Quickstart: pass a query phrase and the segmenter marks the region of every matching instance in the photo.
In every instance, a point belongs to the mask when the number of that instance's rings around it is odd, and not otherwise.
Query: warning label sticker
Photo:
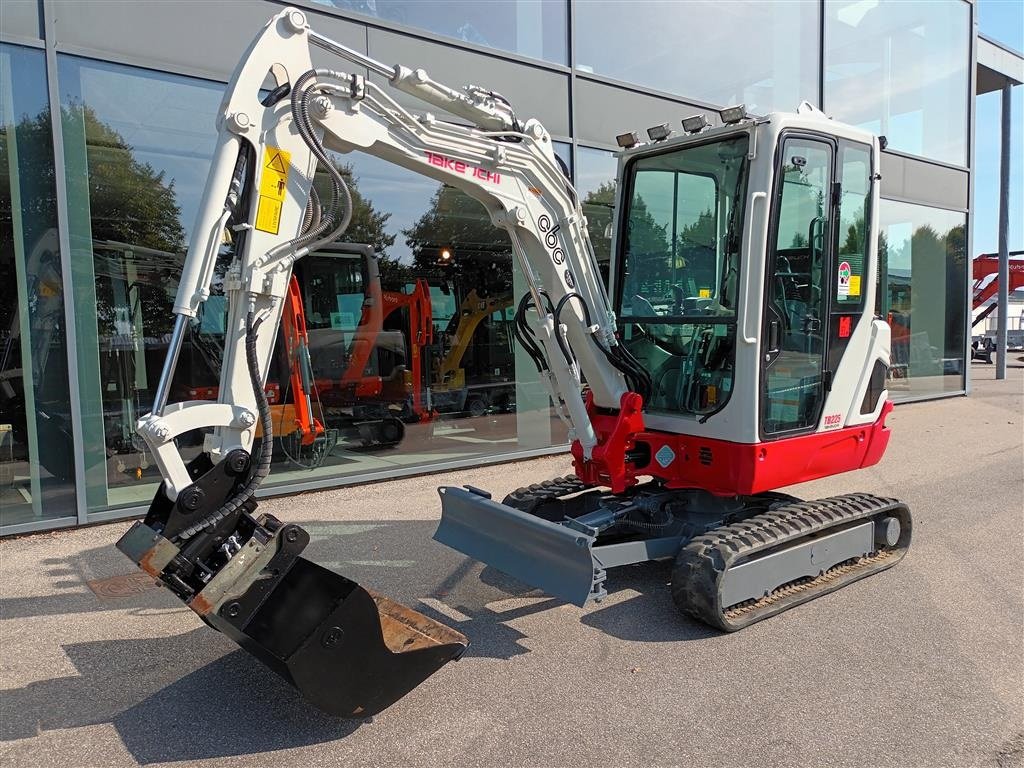
[[[861,293],[861,275],[851,275],[849,282],[849,296],[854,297],[859,297]]]
[[[278,148],[267,146],[264,153],[264,159],[259,190],[259,199],[256,217],[255,229],[275,235],[279,233],[281,215],[285,199],[289,171],[290,153]]]
[[[844,297],[851,295],[850,287],[852,271],[849,262],[843,261],[839,264],[838,273],[838,283],[837,296]],[[859,292],[859,284],[858,286],[858,294]]]

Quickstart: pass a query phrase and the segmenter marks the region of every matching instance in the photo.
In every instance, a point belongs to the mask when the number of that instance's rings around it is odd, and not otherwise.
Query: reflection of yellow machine
[[[491,297],[480,297],[477,293],[473,288],[461,303],[458,326],[450,339],[450,347],[438,366],[434,390],[445,391],[459,390],[465,387],[465,371],[462,365],[463,359],[481,322],[493,314],[511,307],[513,303],[511,296]]]

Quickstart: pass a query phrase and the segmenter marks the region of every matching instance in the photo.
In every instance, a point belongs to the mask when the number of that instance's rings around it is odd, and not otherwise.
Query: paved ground
[[[1022,368],[1013,369],[1009,382],[992,382],[992,366],[975,365],[975,393],[969,398],[900,406],[891,419],[894,435],[887,457],[874,469],[801,487],[807,497],[861,489],[905,498],[916,515],[913,547],[900,566],[732,636],[718,634],[676,615],[670,602],[667,566],[642,566],[614,572],[607,601],[582,610],[530,593],[431,541],[438,510],[434,476],[268,501],[277,516],[306,524],[314,538],[308,555],[425,612],[443,613],[474,642],[465,658],[448,666],[391,709],[369,721],[338,721],[319,715],[227,639],[203,626],[162,589],[100,600],[85,582],[131,571],[112,545],[126,523],[0,542],[0,762],[7,766],[125,766],[176,762],[240,766],[398,765],[563,766],[575,765],[1020,766],[1024,757],[1022,454]],[[491,488],[499,496],[515,486],[565,472],[566,460],[557,457],[454,474],[444,479]]]

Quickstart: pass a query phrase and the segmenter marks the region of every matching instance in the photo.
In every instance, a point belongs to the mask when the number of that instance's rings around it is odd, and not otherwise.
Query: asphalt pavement
[[[113,546],[127,522],[0,541],[0,765],[86,768],[177,763],[211,766],[853,766],[1021,766],[1024,761],[1024,539],[1023,367],[1011,368],[1009,381],[993,381],[993,367],[976,364],[972,396],[898,406],[889,420],[894,433],[887,456],[876,467],[799,486],[793,492],[808,499],[856,490],[900,497],[915,515],[914,542],[902,564],[733,635],[720,634],[679,615],[671,604],[668,564],[634,566],[610,572],[607,600],[581,609],[547,598],[430,540],[440,512],[436,485],[473,484],[495,493],[568,472],[566,455],[269,500],[262,505],[280,518],[304,524],[314,537],[306,556],[457,628],[471,639],[470,650],[385,712],[367,720],[337,720],[309,708],[292,689],[162,590],[130,575],[134,568]]]

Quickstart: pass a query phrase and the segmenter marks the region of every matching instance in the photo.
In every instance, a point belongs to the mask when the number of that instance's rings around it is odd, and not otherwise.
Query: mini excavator
[[[364,716],[383,710],[467,648],[464,635],[301,557],[309,536],[301,527],[259,512],[253,495],[269,471],[273,424],[263,385],[294,261],[339,238],[351,219],[352,200],[326,151],[363,152],[462,190],[479,201],[508,237],[529,290],[516,304],[515,331],[569,430],[574,474],[515,491],[500,503],[478,488],[443,486],[437,540],[579,606],[603,598],[614,566],[670,559],[672,598],[683,612],[725,631],[736,630],[896,564],[909,547],[912,517],[902,502],[859,492],[806,502],[777,489],[875,464],[888,444],[890,328],[874,314],[880,140],[803,104],[797,112],[751,117],[741,105],[684,119],[680,131],[667,124],[621,136],[610,288],[602,280],[578,198],[542,124],[519,118],[506,98],[483,87],[450,88],[419,69],[385,65],[312,30],[303,11],[288,7],[272,18],[245,53],[221,104],[215,153],[174,306],[177,317],[153,408],[137,425],[164,477],[145,519],[133,525],[117,546],[214,628],[229,636],[297,687],[312,703],[335,715]],[[234,234],[235,256],[224,282],[229,312],[218,402],[167,403],[167,393],[188,320],[208,296],[214,263],[226,227]],[[186,465],[174,437],[197,428],[210,429],[202,453]],[[412,113],[387,93],[388,86],[457,118]],[[321,201],[310,188],[318,165],[331,176],[331,196]],[[349,62],[348,71],[313,66],[314,48]]]

